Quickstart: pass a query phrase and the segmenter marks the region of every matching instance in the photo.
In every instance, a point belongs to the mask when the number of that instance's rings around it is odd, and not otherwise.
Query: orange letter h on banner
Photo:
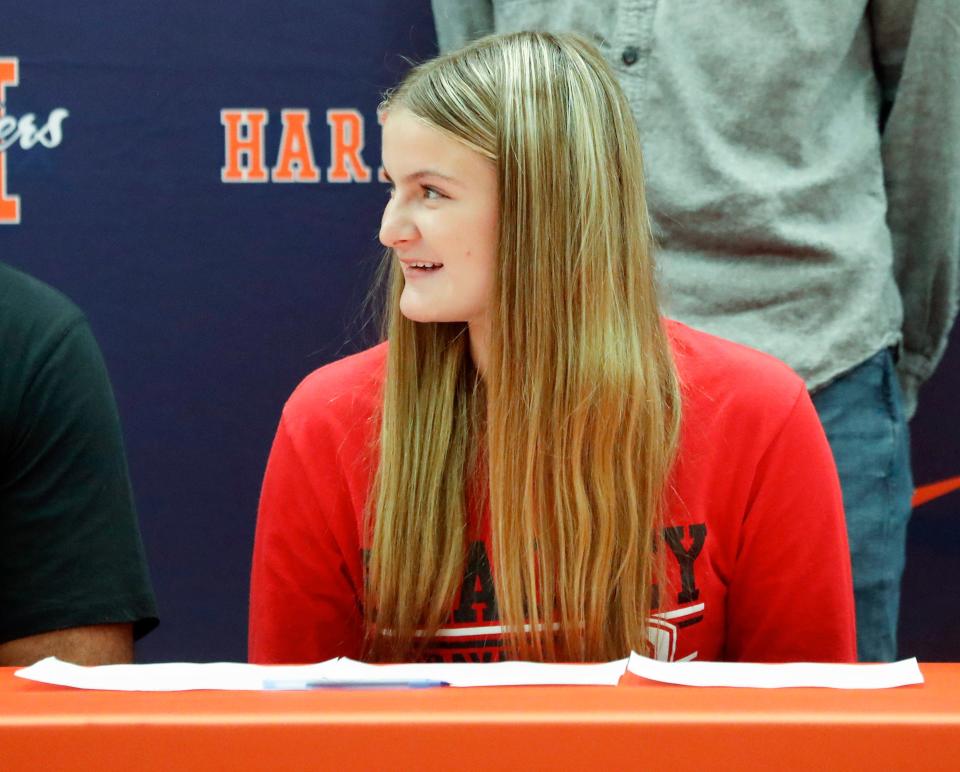
[[[266,182],[268,177],[264,162],[264,126],[268,120],[266,109],[222,109],[221,114],[221,122],[224,127],[225,157],[225,164],[221,171],[221,180],[226,183],[255,182]],[[242,163],[242,156],[246,156],[246,163]]]

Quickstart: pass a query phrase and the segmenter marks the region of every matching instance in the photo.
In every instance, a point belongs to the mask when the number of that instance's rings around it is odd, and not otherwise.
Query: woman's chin
[[[410,304],[406,304],[401,301],[399,309],[402,315],[410,321],[420,323],[440,321],[436,317],[436,313],[429,310],[425,309],[414,303]]]

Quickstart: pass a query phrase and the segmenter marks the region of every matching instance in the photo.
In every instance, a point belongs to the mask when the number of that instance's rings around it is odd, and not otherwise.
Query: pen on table
[[[292,680],[268,680],[263,681],[263,690],[308,690],[331,689],[353,690],[364,689],[420,689],[450,686],[449,682],[426,679],[404,680],[400,679],[392,680],[361,681],[351,680],[320,680],[314,681]]]

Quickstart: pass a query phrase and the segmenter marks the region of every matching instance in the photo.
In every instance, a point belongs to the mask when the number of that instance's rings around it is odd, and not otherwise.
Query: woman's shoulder
[[[305,377],[296,388],[286,402],[283,412],[283,419],[289,429],[299,425],[369,416],[375,412],[381,403],[387,356],[387,343],[381,344],[322,366]]]
[[[804,382],[788,365],[773,356],[740,344],[695,329],[673,320],[666,320],[666,328],[684,396],[685,409],[704,402],[716,408],[720,404],[739,406],[747,413],[761,413],[770,416],[789,413],[806,389]]]

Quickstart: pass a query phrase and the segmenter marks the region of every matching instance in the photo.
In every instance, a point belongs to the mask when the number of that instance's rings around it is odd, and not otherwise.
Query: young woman
[[[574,36],[522,33],[488,38],[415,68],[386,102],[382,160],[393,184],[380,230],[389,270],[386,343],[321,368],[299,385],[283,412],[266,473],[260,506],[252,575],[249,658],[257,662],[308,662],[342,655],[380,661],[609,660],[635,650],[665,659],[854,660],[855,650],[851,581],[840,493],[828,445],[801,380],[773,358],[662,319],[658,310],[637,128],[612,73],[593,46]]]

